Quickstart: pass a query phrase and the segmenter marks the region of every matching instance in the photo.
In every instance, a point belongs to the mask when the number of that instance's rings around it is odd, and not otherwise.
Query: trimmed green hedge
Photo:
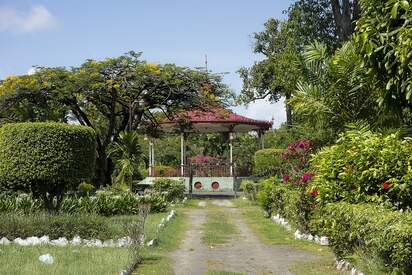
[[[301,230],[306,232],[308,229],[309,219],[311,210],[310,205],[299,189],[289,184],[281,182],[275,178],[267,179],[260,182],[260,190],[258,194],[258,200],[263,209],[270,215],[275,214],[279,214]]]
[[[0,129],[0,188],[8,190],[19,190],[32,193],[42,198],[48,209],[57,208],[63,194],[69,190],[75,190],[81,182],[90,180],[94,174],[96,154],[96,140],[94,130],[88,127],[51,122],[5,124]],[[53,205],[54,199],[57,199],[57,205]]]
[[[376,258],[392,269],[399,272],[395,274],[412,274],[412,213],[409,211],[405,212],[395,211],[378,205],[370,204],[352,204],[341,202],[328,204],[324,207],[316,210],[316,214],[312,220],[311,225],[312,231],[322,235],[327,235],[330,239],[330,244],[336,254],[340,257],[348,256],[357,251],[361,251],[372,258]]]
[[[262,149],[257,151],[254,156],[254,173],[260,175],[267,176],[271,176],[280,175],[282,168],[282,164],[283,160],[282,157],[283,149],[270,148],[266,149]]]

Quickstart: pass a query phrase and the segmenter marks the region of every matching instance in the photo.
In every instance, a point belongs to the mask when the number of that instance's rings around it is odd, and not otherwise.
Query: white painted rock
[[[323,245],[329,245],[329,241],[328,237],[324,236],[325,237],[321,237],[320,240],[320,244]]]
[[[45,254],[40,256],[39,257],[39,261],[40,261],[46,264],[53,264],[54,260],[52,256],[49,254]]]
[[[301,240],[302,238],[302,236],[299,230],[296,230],[294,234],[295,239],[297,240]]]
[[[51,241],[50,243],[53,245],[58,246],[64,246],[68,245],[69,242],[68,241],[65,237],[62,237]]]
[[[27,246],[30,244],[25,240],[20,238],[16,238],[13,242],[16,244],[23,246]]]
[[[154,246],[156,243],[155,239],[150,240],[147,244],[147,246]]]
[[[356,267],[355,269],[354,266],[351,270],[351,275],[356,275],[357,273]]]
[[[50,241],[49,236],[45,235],[39,238],[40,244],[44,245],[49,244]]]
[[[310,234],[308,235],[307,236],[307,240],[312,241],[314,240],[314,236]]]
[[[77,235],[75,236],[74,236],[72,240],[71,239],[70,244],[75,245],[80,245],[82,242],[81,238],[79,238],[81,237]]]
[[[38,237],[30,237],[26,239],[27,244],[30,245],[39,245],[41,241],[40,240]]]
[[[115,245],[114,241],[111,239],[107,240],[106,239],[103,243],[103,247],[114,247]]]
[[[0,245],[7,245],[11,243],[7,238],[4,237],[0,239]]]

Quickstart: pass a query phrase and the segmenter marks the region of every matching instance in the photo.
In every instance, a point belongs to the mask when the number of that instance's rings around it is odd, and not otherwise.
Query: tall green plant
[[[115,171],[115,182],[124,185],[128,185],[132,189],[133,178],[139,175],[139,166],[143,160],[143,157],[139,142],[139,135],[135,132],[121,132],[118,141],[112,143],[108,150],[108,155],[114,160],[116,168]]]

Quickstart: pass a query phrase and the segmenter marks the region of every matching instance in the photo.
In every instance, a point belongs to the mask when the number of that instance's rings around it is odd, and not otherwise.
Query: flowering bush
[[[311,186],[318,190],[317,202],[323,204],[342,200],[353,203],[368,202],[384,203],[389,202],[399,208],[407,208],[412,206],[412,152],[412,139],[400,139],[398,134],[385,135],[364,129],[358,129],[348,131],[341,135],[336,145],[325,148],[315,155],[312,161],[312,167],[316,175]]]
[[[190,157],[189,159],[191,163],[214,163],[218,161],[218,159],[214,157],[201,155],[196,155],[198,156]]]

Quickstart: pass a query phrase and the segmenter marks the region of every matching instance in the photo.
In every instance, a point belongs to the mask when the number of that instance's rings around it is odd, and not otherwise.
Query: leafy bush
[[[250,180],[242,180],[240,187],[243,192],[245,197],[252,201],[256,201],[257,199],[257,195],[259,191],[259,188],[260,184]]]
[[[72,215],[68,214],[51,215],[43,213],[39,213],[28,215],[21,215],[13,213],[3,213],[0,217],[0,236],[5,237],[9,239],[13,239],[18,237],[23,238],[34,236],[39,236],[47,235],[51,238],[55,239],[61,237],[72,238],[78,234],[81,238],[92,239],[90,238],[109,239],[123,237],[126,235],[126,229],[129,223],[138,218],[136,217],[109,218],[95,215],[85,214],[76,214]]]
[[[70,214],[91,214],[107,216],[124,215],[137,215],[139,212],[139,205],[143,203],[150,203],[152,212],[162,212],[166,211],[168,204],[162,195],[155,193],[151,193],[144,196],[140,196],[130,192],[119,192],[115,193],[110,191],[98,191],[95,196],[71,196],[65,197],[62,201],[59,213]],[[0,194],[0,212],[19,213],[34,213],[42,211],[44,207],[43,201],[26,194],[14,195],[16,194]]]
[[[381,260],[388,266],[402,274],[411,274],[412,270],[412,213],[409,211],[403,213],[399,211],[395,211],[385,207],[373,204],[351,204],[343,202],[331,203],[322,208],[317,210],[311,225],[312,231],[329,236],[331,245],[335,253],[340,257],[351,255],[358,250],[371,257],[376,257]]]
[[[58,123],[16,123],[14,124],[6,124],[0,128],[0,188],[8,190],[20,190],[26,192],[30,192],[44,200],[46,208],[51,209],[58,208],[64,194],[67,190],[75,190],[82,181],[90,180],[94,173],[95,161],[96,140],[94,131],[88,127]]]
[[[283,183],[276,179],[273,178],[261,181],[261,189],[258,195],[258,200],[263,209],[270,215],[273,214],[279,214],[303,231],[308,231],[309,223],[313,206],[313,199],[311,196],[295,186],[287,183]]]
[[[269,148],[267,149],[262,149],[255,152],[254,159],[254,170],[255,174],[266,176],[271,176],[280,175],[282,170],[282,161],[283,163],[282,155],[284,151],[283,149]]]
[[[160,194],[164,197],[167,202],[175,202],[183,199],[184,198],[185,186],[182,180],[176,180],[165,178],[158,178],[156,179],[155,179],[153,184],[151,188],[151,190]]]
[[[81,194],[87,195],[91,194],[95,189],[95,186],[92,184],[85,182],[81,182],[83,183],[79,184],[78,189]]]
[[[364,129],[350,130],[342,134],[336,145],[325,148],[315,155],[312,161],[312,167],[316,175],[313,182],[313,187],[318,191],[317,201],[322,204],[343,200],[351,203],[368,202],[383,202],[388,201],[401,208],[412,207],[412,187],[410,183],[412,179],[412,144],[411,139],[401,140],[397,134],[384,135]]]
[[[17,213],[31,213],[40,211],[44,208],[44,204],[42,200],[33,198],[33,197],[27,194],[19,194],[11,192],[4,192],[0,194],[0,213],[4,212]]]

